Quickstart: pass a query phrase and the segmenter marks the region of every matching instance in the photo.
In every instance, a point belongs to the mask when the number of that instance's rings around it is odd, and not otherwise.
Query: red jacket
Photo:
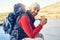
[[[18,23],[27,35],[28,37],[30,37],[30,38],[34,38],[39,32],[42,29],[42,25],[39,24],[37,27],[34,26],[34,24],[32,25],[32,27],[31,27],[31,25],[30,25],[30,19],[27,16],[23,16],[18,20]],[[32,27],[34,27],[32,28]],[[34,29],[33,28],[34,28]]]

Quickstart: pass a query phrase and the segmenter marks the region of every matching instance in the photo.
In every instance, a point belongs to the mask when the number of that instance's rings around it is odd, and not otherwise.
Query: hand
[[[41,17],[40,21],[42,22],[40,23],[42,26],[46,24],[47,22],[47,18],[43,17]]]

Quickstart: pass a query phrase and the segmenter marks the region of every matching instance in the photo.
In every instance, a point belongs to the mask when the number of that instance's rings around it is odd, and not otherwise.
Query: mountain
[[[40,18],[40,16],[45,16],[47,18],[60,18],[60,2],[58,2],[47,6],[43,8],[42,7],[39,13],[36,17],[36,18]]]

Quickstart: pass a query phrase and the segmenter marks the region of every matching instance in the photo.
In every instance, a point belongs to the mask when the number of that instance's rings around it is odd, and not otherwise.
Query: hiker
[[[38,13],[40,9],[40,5],[38,3],[34,3],[31,5],[30,10],[27,11],[27,12],[21,15],[19,18],[17,19],[16,24],[14,29],[15,31],[13,31],[17,33],[18,32],[18,34],[17,34],[18,37],[16,37],[16,40],[21,40],[25,38],[35,38],[39,33],[43,27],[47,23],[47,19],[45,18],[40,20],[41,21],[40,24],[37,27],[34,26],[34,21],[35,21],[35,18],[34,18]],[[17,29],[16,29],[17,28]],[[19,29],[19,30],[18,30]],[[17,30],[18,30],[18,31]]]
[[[3,28],[5,33],[10,35],[10,40],[16,40],[14,39],[15,35],[13,34],[16,34],[12,31],[14,31],[14,26],[16,23],[16,21],[18,17],[19,16],[24,13],[25,13],[25,5],[21,3],[18,3],[14,5],[14,11],[9,13],[9,14],[6,18],[3,23]]]

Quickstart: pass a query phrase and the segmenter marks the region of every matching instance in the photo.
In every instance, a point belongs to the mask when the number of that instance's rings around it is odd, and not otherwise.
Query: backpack
[[[11,30],[12,32],[11,27],[15,24],[13,23],[15,20],[14,19],[15,16],[14,13],[9,13],[9,14],[6,18],[3,23],[3,28],[5,33],[9,33],[10,34]],[[13,21],[13,20],[14,20],[14,21]]]
[[[21,15],[22,14],[17,15],[11,12],[10,14],[9,12],[9,14],[6,18],[3,23],[3,28],[5,33],[10,34],[11,34],[12,31],[16,21],[17,17]]]

